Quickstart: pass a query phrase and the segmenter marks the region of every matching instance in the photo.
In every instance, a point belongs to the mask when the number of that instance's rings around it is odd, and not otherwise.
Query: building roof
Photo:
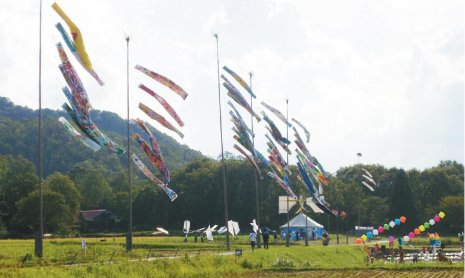
[[[106,209],[95,209],[97,210],[92,210],[82,211],[80,212],[82,215],[85,221],[93,221],[100,216],[104,215],[108,215],[109,217],[110,218],[116,221],[118,221],[118,217],[110,211]]]
[[[289,227],[293,227],[304,228],[306,227],[311,228],[323,228],[323,225],[320,224],[315,221],[302,213],[301,213],[289,221]],[[287,223],[285,223],[285,224],[280,227],[282,228],[287,228]],[[307,222],[306,224],[306,220],[307,218]]]

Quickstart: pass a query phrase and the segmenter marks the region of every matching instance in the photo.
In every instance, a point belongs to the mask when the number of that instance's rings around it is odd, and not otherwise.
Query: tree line
[[[330,184],[324,187],[325,198],[333,207],[346,212],[348,217],[339,220],[341,233],[348,225],[352,230],[354,225],[370,226],[383,224],[401,216],[406,216],[408,221],[397,230],[402,234],[427,221],[440,211],[444,211],[446,216],[439,226],[434,227],[437,232],[451,234],[459,232],[463,229],[463,165],[453,161],[444,161],[435,166],[422,171],[393,168],[388,169],[380,165],[355,165],[339,169],[330,179]],[[170,185],[180,196],[172,203],[163,191],[140,175],[135,168],[132,173],[133,199],[133,222],[135,231],[152,230],[157,226],[180,231],[184,220],[190,220],[193,228],[224,223],[224,211],[221,163],[213,159],[204,158],[192,161],[173,173]],[[114,170],[93,160],[78,163],[67,173],[54,172],[44,179],[44,198],[45,232],[63,234],[83,232],[80,210],[107,209],[116,214],[122,221],[101,232],[122,232],[126,229],[128,216],[128,179],[126,169]],[[31,235],[37,228],[39,200],[38,180],[33,163],[19,156],[0,155],[0,231],[5,235]],[[256,217],[255,182],[253,169],[247,161],[228,154],[226,161],[228,193],[229,218],[239,222],[241,229],[247,231],[251,229],[250,222]],[[261,220],[262,225],[275,229],[286,222],[286,214],[278,214],[278,196],[285,193],[273,180],[266,177],[258,183]],[[360,171],[362,167],[369,170],[380,184],[374,192],[369,191],[361,184]],[[335,217],[309,211],[308,215],[334,233],[336,222]],[[291,185],[296,194],[309,195],[308,189],[297,177],[297,168],[291,165]],[[294,217],[297,207],[290,211],[290,217]]]

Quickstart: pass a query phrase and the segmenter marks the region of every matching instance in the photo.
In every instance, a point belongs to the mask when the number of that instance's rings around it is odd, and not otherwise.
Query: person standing
[[[269,241],[270,233],[268,229],[269,228],[265,228],[263,229],[262,230],[262,235],[264,247],[266,249],[270,248],[269,247]]]
[[[257,237],[256,233],[253,230],[249,235],[250,244],[252,249],[252,251],[254,251]]]

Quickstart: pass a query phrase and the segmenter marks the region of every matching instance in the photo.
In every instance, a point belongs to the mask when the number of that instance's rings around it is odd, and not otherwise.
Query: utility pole
[[[127,161],[128,173],[129,201],[128,199],[129,212],[128,231],[126,237],[126,252],[132,251],[132,244],[133,234],[132,227],[133,229],[132,220],[132,188],[131,179],[130,164],[131,166],[130,157],[130,115],[129,111],[130,107],[129,94],[129,45],[130,37],[128,36],[126,37],[127,47]]]

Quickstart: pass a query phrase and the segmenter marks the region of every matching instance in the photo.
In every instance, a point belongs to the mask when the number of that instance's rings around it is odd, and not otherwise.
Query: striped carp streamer
[[[166,77],[162,75],[145,68],[145,67],[136,64],[135,69],[136,69],[147,75],[162,84],[167,87],[180,96],[184,99],[189,95],[178,85]]]
[[[147,178],[162,189],[164,190],[164,191],[168,196],[172,202],[178,197],[178,195],[164,183],[157,178],[155,176],[144,164],[137,156],[137,155],[133,153],[131,157],[133,162],[137,167],[144,175]]]
[[[179,135],[182,139],[184,136],[184,134],[175,127],[167,120],[162,116],[148,107],[142,103],[139,103],[139,108],[151,118],[159,123],[166,128],[167,128],[173,131]]]
[[[172,107],[164,98],[160,96],[152,90],[140,83],[139,88],[143,90],[156,99],[168,113],[181,127],[184,126],[184,123],[176,112]]]

